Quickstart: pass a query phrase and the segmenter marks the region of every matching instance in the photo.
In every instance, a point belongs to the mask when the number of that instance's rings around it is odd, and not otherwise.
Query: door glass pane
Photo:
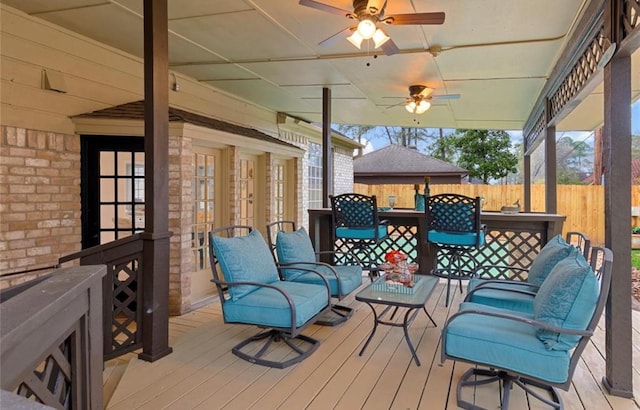
[[[100,198],[101,202],[111,202],[115,201],[115,187],[113,178],[100,178]]]
[[[115,175],[115,153],[111,151],[104,151],[100,153],[100,174],[104,176],[111,176]]]

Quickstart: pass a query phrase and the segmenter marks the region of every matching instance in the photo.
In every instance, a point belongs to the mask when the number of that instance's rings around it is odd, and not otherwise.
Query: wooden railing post
[[[0,360],[2,367],[1,389],[56,408],[101,409],[103,405],[102,400],[102,279],[106,274],[106,267],[102,265],[90,265],[61,269],[54,272],[51,277],[0,304]]]

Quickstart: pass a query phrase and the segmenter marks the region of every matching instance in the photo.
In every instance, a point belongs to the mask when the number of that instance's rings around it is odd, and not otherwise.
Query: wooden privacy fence
[[[590,238],[593,244],[604,244],[604,186],[586,185],[558,185],[557,189],[558,197],[558,214],[565,215],[566,220],[563,226],[563,236],[569,231],[580,231],[586,233]],[[501,206],[514,203],[519,199],[522,209],[524,202],[524,185],[479,185],[431,184],[430,189],[430,195],[453,192],[473,197],[478,196],[484,197],[483,211],[499,211]],[[395,208],[414,208],[414,185],[376,185],[354,184],[354,192],[377,196],[379,206],[387,206],[388,196],[392,195],[396,197]],[[545,212],[545,185],[531,185],[531,212]],[[632,186],[632,206],[640,207],[640,186]],[[635,220],[631,220],[631,225],[636,224],[640,226],[640,216]],[[627,211],[631,217],[631,209]],[[423,185],[419,193],[423,192]]]

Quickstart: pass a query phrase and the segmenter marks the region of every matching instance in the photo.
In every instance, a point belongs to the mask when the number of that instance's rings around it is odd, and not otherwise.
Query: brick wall
[[[192,158],[193,150],[191,137],[169,136],[169,200],[169,229],[173,234],[170,240],[169,280],[169,315],[180,315],[189,310],[192,302],[191,297],[191,277],[193,270],[193,257],[191,248],[192,232],[191,225],[193,221],[192,176]]]
[[[80,149],[79,136],[59,134],[13,127],[0,126],[1,137],[0,156],[0,272],[4,273],[56,264],[59,257],[81,250]],[[0,286],[9,286],[14,284],[5,283]]]
[[[353,192],[354,177],[353,176],[353,152],[352,150],[339,147],[335,147],[333,153],[333,164],[334,186],[334,194],[338,195],[344,193]]]

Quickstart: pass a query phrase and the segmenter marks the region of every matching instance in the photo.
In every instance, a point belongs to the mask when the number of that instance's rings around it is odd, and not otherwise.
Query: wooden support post
[[[557,213],[557,165],[556,142],[556,129],[555,125],[550,123],[552,118],[551,117],[550,102],[547,100],[544,113],[546,126],[545,129],[545,179],[546,183],[545,196],[545,212],[553,214]]]
[[[333,194],[333,161],[331,135],[331,89],[325,87],[323,90],[322,135],[323,169],[323,199],[322,201],[323,207],[330,207],[329,196]]]
[[[143,293],[142,320],[143,350],[138,357],[147,361],[154,361],[168,354],[173,350],[168,346],[168,303],[169,281],[169,239],[171,235],[168,231],[168,19],[167,0],[144,0],[144,81],[145,103],[145,231],[142,236],[143,240],[143,269],[144,275],[142,279]]]
[[[524,186],[524,212],[531,212],[531,156],[525,154],[523,160],[524,174],[524,178],[523,182]]]
[[[623,397],[633,397],[632,344],[631,273],[631,245],[630,240],[631,218],[631,60],[629,55],[616,55],[604,68],[604,121],[603,136],[605,195],[605,244],[613,251],[614,257],[612,282],[606,309],[606,375],[603,379],[603,383],[610,394]],[[605,8],[605,32],[615,36],[621,4],[614,0],[608,2]]]

